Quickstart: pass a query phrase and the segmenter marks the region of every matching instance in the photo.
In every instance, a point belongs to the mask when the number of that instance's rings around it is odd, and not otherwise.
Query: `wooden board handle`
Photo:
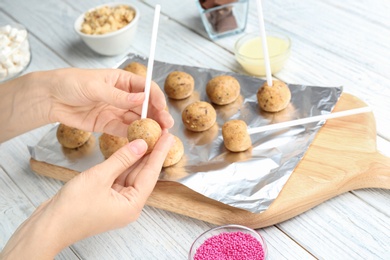
[[[378,152],[367,156],[367,154],[361,156],[361,160],[356,162],[357,166],[358,164],[360,174],[354,176],[354,179],[346,183],[345,184],[345,191],[348,191],[365,188],[377,188],[390,189],[390,158],[387,157]]]

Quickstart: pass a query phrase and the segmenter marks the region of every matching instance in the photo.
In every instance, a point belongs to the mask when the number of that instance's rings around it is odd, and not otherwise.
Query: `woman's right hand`
[[[69,181],[55,196],[38,207],[31,217],[25,221],[13,235],[3,250],[0,255],[0,259],[52,259],[64,248],[84,238],[100,233],[125,226],[138,218],[144,206],[156,183],[164,161],[170,148],[175,140],[172,135],[166,132],[159,139],[151,153],[144,156],[147,149],[145,141],[138,139],[124,146],[105,161],[81,173]],[[115,182],[119,175],[126,176],[125,186]]]

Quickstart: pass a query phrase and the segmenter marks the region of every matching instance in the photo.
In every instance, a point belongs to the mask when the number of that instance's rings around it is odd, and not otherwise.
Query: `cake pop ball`
[[[195,82],[193,77],[189,74],[185,72],[181,71],[172,71],[167,77],[164,84],[164,90],[168,97],[177,100],[181,100],[189,97],[193,93]]]
[[[174,165],[180,161],[184,154],[184,146],[182,142],[179,137],[175,136],[174,137],[175,141],[173,146],[171,147],[163,164],[163,167],[168,167]]]
[[[251,140],[249,134],[247,130],[247,125],[244,121],[240,120],[230,120],[226,122],[225,122],[222,128],[222,134],[224,142],[225,147],[230,151],[233,152],[240,152],[248,150],[252,145]]]
[[[214,108],[210,103],[203,101],[197,101],[187,106],[182,112],[182,120],[184,125],[188,130],[196,132],[201,132],[206,130],[212,127],[216,121],[216,112]]]
[[[128,139],[125,137],[116,136],[105,133],[103,133],[99,138],[99,146],[100,150],[106,160],[108,158],[119,149],[128,143]]]
[[[278,112],[286,108],[290,102],[291,98],[291,94],[290,90],[287,85],[283,82],[274,80],[272,86],[269,86],[266,81],[259,89],[257,93],[258,104],[261,109],[268,112]]]
[[[148,148],[146,152],[146,154],[151,152],[153,149],[156,143],[160,137],[162,132],[160,125],[154,120],[149,118],[145,118],[137,120],[136,120],[131,123],[128,128],[127,134],[127,138],[129,142],[130,142],[137,139],[143,139],[147,144]]]
[[[140,63],[136,62],[131,62],[131,63],[127,65],[124,69],[125,70],[141,76],[146,77],[147,71],[147,67],[144,65]]]
[[[235,101],[239,97],[240,93],[240,85],[238,81],[235,77],[227,75],[221,75],[213,78],[207,83],[206,88],[206,92],[208,96],[212,103],[219,105],[226,105],[231,103]]]
[[[74,127],[71,127],[61,123],[59,125],[57,129],[56,136],[60,144],[64,147],[72,149],[79,147],[86,143],[88,141],[92,134],[91,132],[85,131],[82,130]]]

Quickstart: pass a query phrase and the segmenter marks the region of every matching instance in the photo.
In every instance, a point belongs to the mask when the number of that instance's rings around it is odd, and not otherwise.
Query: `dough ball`
[[[250,137],[247,130],[247,125],[244,121],[240,120],[232,120],[225,122],[222,128],[222,134],[224,142],[225,147],[229,150],[233,152],[240,152],[248,150],[252,145]]]
[[[84,131],[79,129],[62,124],[60,124],[57,129],[57,131],[56,135],[58,140],[61,145],[67,148],[76,148],[81,146],[88,141],[91,136],[91,132]]]
[[[178,100],[170,99],[167,101],[171,107],[176,108],[174,109],[178,111],[181,113],[185,107],[194,102],[199,101],[200,101],[200,96],[199,92],[195,91],[193,91],[193,93],[188,97],[184,99]]]
[[[268,120],[270,125],[271,124],[278,123],[296,119],[298,117],[297,113],[298,111],[297,110],[291,102],[290,102],[285,109],[282,110],[278,112],[269,112],[261,110],[260,113],[260,114],[263,118]]]
[[[183,157],[184,153],[184,147],[182,141],[176,136],[174,136],[175,140],[175,142],[174,144],[169,151],[167,156],[163,164],[163,167],[168,167],[173,165],[179,162],[182,157]]]
[[[128,139],[125,137],[121,137],[112,135],[105,133],[103,133],[99,138],[99,146],[100,150],[106,160],[108,158],[119,149],[128,143]]]
[[[185,154],[184,154],[180,160],[174,165],[171,166],[173,167],[164,167],[164,168],[160,175],[160,179],[170,181],[176,181],[189,175],[191,173],[188,173],[185,167],[187,164],[187,158]]]
[[[164,88],[165,92],[169,98],[175,99],[177,100],[184,99],[190,96],[192,93],[194,89],[194,81],[193,77],[189,74],[184,72],[178,71],[172,71],[167,77],[165,81]]]
[[[240,96],[233,102],[229,104],[225,105],[215,105],[214,107],[218,115],[218,117],[222,118],[225,121],[229,120],[232,116],[236,114],[242,107],[243,101],[244,101],[244,97],[242,95],[238,95]]]
[[[213,78],[207,83],[206,88],[206,92],[208,96],[212,103],[219,105],[225,105],[233,102],[237,99],[240,94],[240,85],[236,78],[228,75],[220,75],[222,76],[217,76]]]
[[[153,150],[154,146],[160,137],[162,132],[160,125],[155,121],[154,120],[149,118],[144,118],[146,119],[140,119],[133,122],[129,125],[128,130],[127,137],[129,142],[130,142],[137,139],[143,139],[147,143],[148,147],[146,154],[151,152]]]
[[[72,160],[79,159],[88,155],[94,152],[96,145],[96,139],[94,135],[92,133],[90,137],[83,145],[75,148],[69,148],[62,146],[61,145],[61,149],[63,153],[68,159]]]
[[[290,90],[287,85],[283,81],[273,81],[273,86],[269,87],[266,81],[259,89],[257,93],[258,104],[261,109],[268,112],[277,112],[282,110],[286,108],[290,102],[291,98],[291,94]]]
[[[147,67],[144,65],[140,63],[136,62],[131,62],[131,63],[127,65],[124,69],[125,70],[141,76],[146,77],[147,71]]]
[[[212,127],[216,121],[216,112],[213,106],[207,102],[201,101],[197,101],[187,106],[182,112],[182,120],[184,125],[188,130],[196,132],[201,132],[206,130]]]
[[[203,145],[208,144],[212,142],[216,139],[218,135],[219,127],[217,123],[214,123],[210,128],[206,130],[201,132],[197,132],[191,131],[187,129],[184,132],[185,136],[191,144],[199,145]]]
[[[250,148],[244,151],[240,152],[232,152],[224,153],[224,160],[231,163],[246,161],[252,158],[253,156],[252,151],[253,147],[251,146]]]

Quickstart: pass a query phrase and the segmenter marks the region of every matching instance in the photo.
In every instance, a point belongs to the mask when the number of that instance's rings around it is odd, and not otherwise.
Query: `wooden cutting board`
[[[379,153],[376,148],[376,127],[373,113],[365,113],[356,115],[329,120],[320,130],[304,157],[298,165],[276,199],[265,212],[256,214],[224,204],[206,197],[194,191],[179,183],[164,181],[159,181],[148,200],[147,205],[184,215],[219,225],[228,224],[239,224],[253,228],[260,228],[276,224],[298,215],[339,194],[356,189],[367,188],[381,188],[390,189],[390,159]],[[78,172],[54,165],[49,164],[31,159],[30,164],[33,171],[41,175],[61,180],[66,182],[78,174]],[[361,100],[349,94],[343,93],[334,110],[336,112],[366,106]]]

